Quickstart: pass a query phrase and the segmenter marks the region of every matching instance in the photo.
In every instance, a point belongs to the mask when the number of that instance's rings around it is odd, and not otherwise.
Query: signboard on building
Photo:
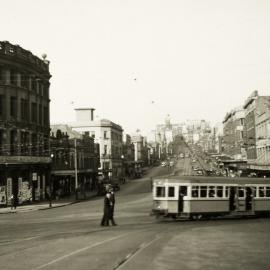
[[[6,203],[6,187],[4,186],[0,186],[0,205],[5,205]]]
[[[12,193],[12,178],[7,178],[7,204],[9,205],[11,204],[11,200],[10,200]]]
[[[32,174],[32,181],[37,181],[37,173],[35,172],[33,173]]]
[[[19,196],[20,203],[28,202],[32,201],[32,190],[29,185],[29,182],[27,181],[22,181],[20,193],[20,198]]]

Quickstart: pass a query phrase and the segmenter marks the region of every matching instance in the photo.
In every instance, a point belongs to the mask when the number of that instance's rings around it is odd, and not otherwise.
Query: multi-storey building
[[[243,109],[239,107],[226,114],[226,115],[223,122],[223,152],[224,154],[229,156],[233,159],[240,160],[246,159],[245,135],[244,129],[245,117],[244,111]]]
[[[77,190],[81,193],[93,190],[96,188],[99,163],[99,152],[96,151],[96,146],[93,138],[86,135],[82,135],[77,132],[72,130],[68,125],[51,125],[51,147],[52,167],[51,176],[52,180],[51,191],[53,196],[64,196],[69,195]]]
[[[82,134],[86,134],[94,138],[96,143],[100,144],[100,165],[101,163],[100,171],[105,178],[119,178],[123,176],[123,162],[121,157],[122,155],[123,140],[122,136],[123,130],[121,126],[116,124],[111,121],[106,119],[94,120],[94,108],[77,108],[76,111],[76,122],[72,124],[72,129]]]
[[[24,49],[17,45],[13,45],[5,41],[0,43],[0,200],[1,204],[6,204],[12,192],[18,202],[22,203],[26,201],[39,200],[44,198],[46,186],[49,182],[48,168],[50,163],[49,150],[50,120],[50,107],[49,88],[50,84],[49,61],[46,60],[46,55],[43,55],[43,60],[35,56],[29,51]]]
[[[247,159],[250,160],[257,160],[256,141],[255,118],[256,110],[256,102],[258,95],[258,91],[254,91],[248,98],[245,102],[243,107],[245,110],[245,125],[246,139],[246,143]]]
[[[259,96],[258,91],[254,91],[246,101],[244,107],[246,110],[246,125],[247,141],[248,161],[250,168],[260,170],[270,170],[270,107],[270,96]]]
[[[135,152],[134,145],[131,141],[131,137],[129,134],[125,134],[123,143],[123,147],[122,158],[124,165],[124,176],[131,177],[131,178],[134,177],[135,173]]]

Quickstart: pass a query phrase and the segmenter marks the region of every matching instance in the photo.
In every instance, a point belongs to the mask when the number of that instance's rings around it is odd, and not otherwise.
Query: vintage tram
[[[203,217],[236,216],[270,216],[270,179],[264,178],[238,178],[190,176],[172,176],[167,178],[161,178],[153,180],[153,206],[152,213],[157,217],[164,216],[162,217],[182,218],[199,219]]]

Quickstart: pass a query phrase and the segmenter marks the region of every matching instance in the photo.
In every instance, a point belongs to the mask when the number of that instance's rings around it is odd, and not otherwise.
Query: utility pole
[[[74,148],[75,146],[74,155],[74,160],[75,176],[75,191],[76,201],[78,198],[78,182],[77,167],[77,141],[75,137],[74,142]]]

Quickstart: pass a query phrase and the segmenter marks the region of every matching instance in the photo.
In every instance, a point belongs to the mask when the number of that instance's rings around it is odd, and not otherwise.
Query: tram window
[[[270,187],[266,187],[266,197],[270,197]]]
[[[208,193],[208,197],[215,197],[215,192],[216,194],[215,187],[216,186],[209,186]]]
[[[257,197],[257,188],[258,187],[254,186],[250,188],[252,188],[252,193],[254,197]]]
[[[225,190],[225,197],[228,198],[229,196],[229,188],[231,188],[227,186]]]
[[[174,197],[175,195],[175,188],[173,187],[168,187],[168,197]]]
[[[221,198],[222,196],[223,198],[223,186],[217,186],[217,197]]]
[[[182,196],[187,196],[187,186],[181,186],[180,185],[179,190]]]
[[[200,197],[207,197],[207,186],[201,186],[200,189]]]
[[[244,188],[243,187],[239,187],[238,190],[238,196],[239,198],[244,197]]]
[[[156,197],[165,197],[165,187],[157,187],[156,190]]]
[[[259,197],[265,197],[265,188],[263,187],[259,187]]]
[[[192,186],[192,197],[198,197],[199,187],[197,186]]]

